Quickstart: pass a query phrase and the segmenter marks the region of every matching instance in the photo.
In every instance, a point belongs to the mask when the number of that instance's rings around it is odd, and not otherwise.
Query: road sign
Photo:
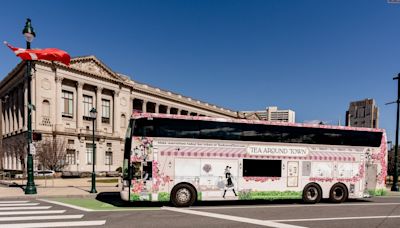
[[[36,155],[36,148],[32,142],[30,145],[30,154],[35,155]]]

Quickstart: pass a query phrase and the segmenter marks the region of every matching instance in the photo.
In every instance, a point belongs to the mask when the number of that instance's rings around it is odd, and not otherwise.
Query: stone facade
[[[365,99],[363,100],[350,102],[349,108],[346,112],[346,126],[360,127],[373,128],[379,128],[379,110],[374,99]]]
[[[34,132],[42,133],[43,138],[60,138],[66,141],[67,155],[66,161],[69,165],[63,170],[83,172],[91,171],[92,136],[92,121],[89,117],[89,111],[94,106],[97,110],[97,117],[95,121],[96,171],[114,171],[122,165],[125,132],[131,113],[135,110],[146,112],[236,118],[238,113],[230,110],[147,85],[138,83],[126,76],[113,71],[94,56],[72,58],[70,67],[61,64],[44,61],[35,61],[32,73],[32,102],[36,109],[32,113],[32,127]],[[2,138],[1,165],[0,169],[9,170],[23,170],[26,154],[23,145],[27,129],[27,85],[24,79],[26,68],[25,63],[21,61],[0,83],[0,105]]]
[[[269,106],[271,107],[267,107],[265,111],[242,111],[241,114],[244,115],[244,118],[249,119],[253,119],[264,120],[274,122],[282,122],[295,123],[295,112],[291,110],[280,110],[275,106]]]

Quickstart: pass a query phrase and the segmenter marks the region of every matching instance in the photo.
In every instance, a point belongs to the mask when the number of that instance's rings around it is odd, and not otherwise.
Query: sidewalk
[[[118,183],[98,183],[96,180],[96,189],[98,193],[94,194],[89,193],[91,186],[91,178],[66,179],[58,178],[45,180],[43,179],[35,179],[35,183],[37,190],[37,194],[33,195],[25,195],[23,187],[26,185],[26,181],[22,180],[0,181],[0,199],[9,198],[51,198],[60,197],[67,198],[71,197],[78,198],[95,198],[97,194],[101,193],[106,192],[119,192],[119,188],[117,186]],[[97,180],[116,179],[114,178],[97,178]]]

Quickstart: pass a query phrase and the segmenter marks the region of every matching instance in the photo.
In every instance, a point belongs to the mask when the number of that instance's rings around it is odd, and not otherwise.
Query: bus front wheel
[[[196,192],[194,188],[191,185],[183,183],[184,184],[179,184],[173,188],[173,189],[171,193],[171,201],[174,206],[179,207],[188,207],[192,205],[195,202],[196,198]]]
[[[311,184],[306,185],[303,191],[302,200],[306,203],[314,204],[319,202],[321,200],[322,196],[322,191],[320,187],[317,184],[313,183],[309,183]]]

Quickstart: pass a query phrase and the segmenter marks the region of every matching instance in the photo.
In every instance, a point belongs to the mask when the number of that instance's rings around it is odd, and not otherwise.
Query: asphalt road
[[[215,227],[221,228],[226,227],[270,227],[285,228],[316,227],[364,228],[373,227],[400,228],[400,197],[381,197],[367,200],[352,201],[341,204],[333,204],[326,202],[314,205],[303,204],[299,201],[276,201],[272,202],[264,201],[255,202],[251,201],[243,202],[239,201],[227,202],[205,202],[189,208],[172,208],[167,205],[153,204],[133,204],[136,210],[128,211],[87,212],[37,200],[31,200],[27,203],[38,203],[38,205],[29,205],[24,207],[50,206],[51,208],[39,210],[66,211],[57,215],[70,215],[71,217],[47,220],[13,221],[2,221],[1,219],[11,216],[22,217],[31,215],[2,215],[8,206],[0,200],[0,228],[7,224],[11,227],[19,227],[14,224],[27,223],[57,223],[66,226],[81,224],[77,227],[84,227],[92,225],[96,227],[158,227],[162,228],[173,227],[204,227],[208,228]],[[83,215],[79,218],[71,216]],[[7,210],[11,213],[16,210]],[[104,225],[99,224],[104,221]]]

